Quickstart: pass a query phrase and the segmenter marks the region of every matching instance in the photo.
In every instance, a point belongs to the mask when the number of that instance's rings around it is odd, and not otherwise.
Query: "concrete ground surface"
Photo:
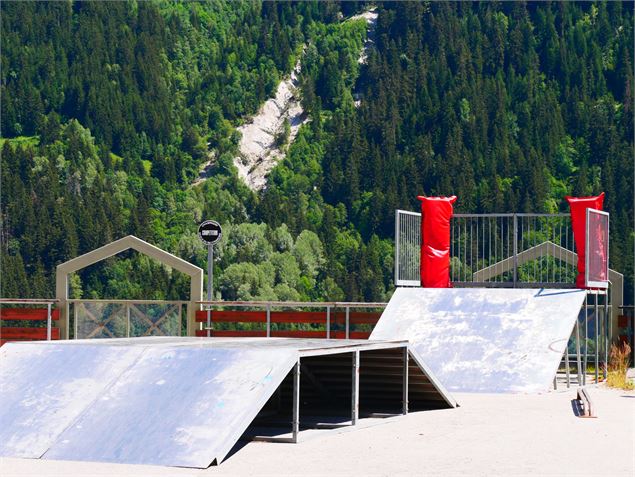
[[[590,386],[590,392],[598,417],[594,419],[576,418],[571,401],[577,396],[574,388],[539,395],[481,394],[454,394],[462,407],[456,409],[413,413],[403,417],[392,418],[379,425],[344,432],[330,431],[294,444],[251,442],[239,449],[220,465],[203,470],[179,468],[5,458],[0,460],[1,476],[224,476],[426,476],[430,475],[467,477],[476,476],[635,476],[635,393]]]

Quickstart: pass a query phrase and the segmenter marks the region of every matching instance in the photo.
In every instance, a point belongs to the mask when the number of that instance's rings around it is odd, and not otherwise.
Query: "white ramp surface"
[[[429,367],[439,381],[450,391],[475,392],[538,392],[547,391],[553,380],[584,300],[586,292],[581,290],[466,288],[444,289],[422,288],[397,288],[370,338],[378,340],[395,339],[408,339],[412,348]]]
[[[243,432],[297,361],[297,350],[289,348],[245,348],[226,346],[220,340],[207,347],[205,342],[186,341],[187,347],[169,339],[99,340],[70,342],[10,343],[0,348],[0,456],[163,465],[206,468],[215,460],[220,463]]]

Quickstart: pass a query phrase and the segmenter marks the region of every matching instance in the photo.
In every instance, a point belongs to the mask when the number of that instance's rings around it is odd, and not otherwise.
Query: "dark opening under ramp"
[[[346,408],[346,392],[352,392],[351,358],[357,355],[361,362],[358,397],[361,409],[384,410],[402,406],[403,388],[416,408],[454,407],[454,400],[411,359],[405,360],[408,378],[404,389],[397,363],[409,355],[406,341],[372,342],[361,340],[332,340],[188,338],[147,338],[25,343],[9,343],[0,349],[0,456],[178,466],[203,468],[223,460],[256,417],[266,415],[263,408],[275,401],[279,404],[290,397],[285,387],[295,370],[304,365],[302,413],[318,413],[320,406],[328,408],[324,414],[332,414],[331,404],[319,397],[327,394],[342,408]],[[373,394],[378,386],[384,392]],[[379,401],[368,398],[372,393]]]
[[[396,339],[409,339],[412,354],[419,356],[421,360],[449,391],[484,392],[539,392],[548,390],[566,347],[585,297],[585,290],[466,288],[443,289],[423,288],[397,288],[369,339],[379,340]]]

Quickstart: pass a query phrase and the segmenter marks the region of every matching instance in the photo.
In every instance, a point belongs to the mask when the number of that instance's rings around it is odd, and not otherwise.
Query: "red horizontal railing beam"
[[[271,323],[305,323],[326,324],[326,311],[271,311],[270,314]],[[235,323],[239,322],[248,323],[266,323],[266,311],[221,310],[212,310],[210,313],[212,322],[220,322]],[[382,313],[370,312],[349,312],[349,324],[376,324]],[[346,317],[345,312],[331,312],[331,323],[345,324]],[[204,323],[207,322],[207,311],[199,309],[196,313],[196,322]]]
[[[216,337],[266,337],[266,331],[260,330],[212,330],[211,336]],[[196,337],[207,337],[207,330],[196,330]]]
[[[36,321],[47,320],[47,308],[2,308],[0,311],[0,319],[5,320],[21,320]],[[51,311],[51,316],[52,320],[59,320],[59,309],[55,309]]]
[[[258,311],[216,310],[211,310],[211,319],[215,322],[231,322],[235,323],[239,322],[246,323],[266,323],[266,311]],[[196,311],[196,322],[207,322],[207,311],[200,311]]]
[[[271,337],[306,338],[326,338],[326,331],[296,330],[271,330]],[[210,336],[215,337],[266,337],[266,331],[262,330],[211,330]],[[368,339],[370,332],[351,331],[349,334],[349,339]],[[346,335],[345,331],[331,331],[331,339],[345,339]],[[207,337],[207,330],[196,330],[196,337]]]
[[[47,340],[47,329],[45,328],[10,327],[2,327],[0,330],[0,339],[7,340]],[[51,328],[51,339],[58,340],[60,333],[58,328]]]

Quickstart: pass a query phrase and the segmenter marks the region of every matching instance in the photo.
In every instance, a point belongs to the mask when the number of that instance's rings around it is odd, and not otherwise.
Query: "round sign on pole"
[[[199,225],[198,232],[199,237],[204,243],[208,245],[212,245],[216,243],[221,239],[222,235],[222,230],[220,225],[218,222],[211,220],[207,220]]]

